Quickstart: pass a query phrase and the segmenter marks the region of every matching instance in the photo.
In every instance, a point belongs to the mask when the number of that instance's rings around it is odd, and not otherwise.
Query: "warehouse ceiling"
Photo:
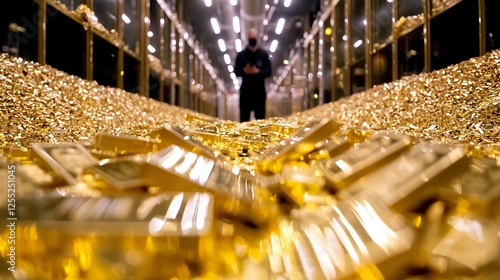
[[[312,1],[304,0],[184,0],[183,4],[184,8],[184,22],[190,26],[195,37],[208,52],[213,65],[217,70],[219,76],[228,85],[234,86],[235,82],[234,76],[231,78],[231,69],[228,65],[234,66],[234,61],[238,51],[237,40],[241,41],[241,47],[245,48],[247,44],[246,32],[251,27],[257,28],[261,34],[260,46],[270,53],[274,72],[280,67],[288,57],[291,50],[294,46],[304,35],[304,27],[307,23],[306,19],[319,12],[319,0]],[[281,32],[278,28],[280,19],[284,19]],[[214,22],[220,30],[214,29]],[[222,47],[220,40],[224,42]],[[240,28],[235,30],[235,26]]]

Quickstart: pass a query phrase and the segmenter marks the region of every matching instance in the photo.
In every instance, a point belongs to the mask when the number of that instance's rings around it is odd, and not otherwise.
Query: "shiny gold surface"
[[[239,124],[216,119],[70,76],[51,68],[0,55],[0,138],[1,142],[0,181],[8,182],[10,165],[16,167],[17,229],[17,271],[11,274],[7,269],[0,271],[1,279],[270,279],[448,279],[465,275],[473,279],[491,279],[498,274],[499,244],[498,231],[499,169],[500,95],[498,88],[500,52],[493,53],[432,73],[405,78],[286,118],[275,118]],[[9,230],[4,228],[0,236],[0,254],[5,261],[10,257]],[[8,218],[7,199],[0,201],[0,218]],[[69,149],[79,152],[61,158],[50,151]],[[0,196],[8,197],[8,188],[0,188]]]

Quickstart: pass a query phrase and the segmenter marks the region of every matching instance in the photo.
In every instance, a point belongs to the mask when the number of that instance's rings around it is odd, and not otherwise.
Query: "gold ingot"
[[[370,131],[353,129],[349,129],[347,136],[347,141],[352,144],[358,144],[363,142],[373,136],[373,132]]]
[[[124,249],[122,242],[126,239],[135,244],[130,249],[144,249],[151,253],[164,255],[179,256],[188,261],[199,262],[209,257],[214,245],[213,238],[213,198],[209,193],[169,192],[154,196],[139,195],[131,196],[90,198],[75,197],[63,198],[46,197],[45,203],[35,203],[31,200],[19,200],[19,216],[23,218],[22,225],[35,225],[38,231],[38,236],[42,238],[41,232],[53,232],[62,237],[71,238],[94,236],[97,240],[106,241],[100,245]],[[56,248],[67,249],[65,244],[55,244]],[[37,239],[42,244],[47,241]]]
[[[329,158],[335,157],[345,152],[351,148],[350,142],[345,139],[338,137],[334,138],[330,138],[323,141],[317,143],[315,150],[305,156],[304,157],[304,161],[309,162]]]
[[[189,113],[187,114],[186,115],[185,120],[190,123],[199,123],[197,122],[204,123],[213,123],[217,121],[217,119],[208,117],[207,115],[203,115],[203,116],[197,113],[193,114],[194,113]]]
[[[20,161],[22,163],[27,163],[31,161],[32,159],[32,153],[31,149],[25,148],[20,148],[12,147],[7,150],[6,154],[8,159]]]
[[[83,170],[87,167],[97,164],[97,159],[92,156],[89,151],[80,144],[76,143],[48,144],[38,143],[32,145],[34,163],[48,171],[51,176],[60,178],[69,185],[74,185],[78,183],[82,174]]]
[[[138,154],[145,154],[155,152],[162,148],[161,143],[155,139],[141,138],[137,137],[125,136],[119,136],[108,134],[101,133],[95,136],[95,149],[110,152],[120,156]]]
[[[146,184],[144,180],[144,167],[145,163],[140,161],[122,160],[114,161],[103,164],[87,167],[84,171],[82,177],[84,182],[90,187],[95,189],[108,190],[116,189],[117,190],[127,190],[140,188],[145,186]]]
[[[303,156],[313,151],[317,143],[325,139],[341,127],[335,121],[326,119],[326,120],[312,122],[300,129],[290,138],[281,142],[277,146],[267,150],[261,157],[259,164],[261,170],[276,174],[281,172],[283,161],[298,160]]]
[[[414,209],[429,199],[437,197],[437,187],[455,176],[466,169],[468,161],[465,150],[460,148],[454,148],[446,145],[434,144],[424,144],[422,143],[415,146],[390,163],[358,180],[348,188],[340,192],[338,196],[345,199],[350,197],[363,190],[369,191],[376,195],[384,204],[401,213],[405,213]]]
[[[177,190],[206,191],[212,193],[215,198],[215,206],[217,213],[223,217],[235,219],[251,227],[261,227],[272,226],[273,220],[278,214],[279,210],[269,191],[258,186],[254,177],[243,174],[238,175],[223,164],[187,151],[177,146],[173,146],[153,155],[145,170],[145,179],[149,185],[156,186],[166,190]]]
[[[327,186],[333,190],[339,190],[347,187],[352,183],[366,174],[379,168],[392,161],[411,146],[412,142],[410,138],[406,136],[380,133],[376,135],[354,148],[334,158],[330,159],[316,161],[314,165],[322,171],[327,181]]]
[[[212,150],[201,142],[186,134],[180,127],[176,126],[166,126],[162,128],[154,131],[148,134],[148,136],[155,138],[161,143],[161,148],[166,148],[172,145],[178,146],[186,150],[203,156],[212,159],[220,159],[222,155],[218,154],[218,152]]]
[[[457,206],[466,204],[467,212],[472,212],[481,216],[493,218],[497,216],[500,208],[500,161],[489,158],[482,158],[480,159],[471,159],[468,168],[461,173],[455,172],[454,179],[444,183],[438,190],[439,197],[445,201],[450,202]]]
[[[366,275],[382,275],[388,279],[395,279],[391,273],[403,267],[407,267],[412,264],[412,258],[415,249],[414,245],[415,233],[401,218],[391,211],[370,193],[360,193],[356,197],[328,206],[324,206],[314,210],[302,209],[295,212],[292,222],[293,231],[292,244],[292,251],[301,274],[309,276],[313,279],[349,279]]]
[[[197,131],[192,133],[194,136],[200,138],[204,143],[208,144],[212,144],[220,142],[221,138],[220,134],[205,132],[204,132]]]

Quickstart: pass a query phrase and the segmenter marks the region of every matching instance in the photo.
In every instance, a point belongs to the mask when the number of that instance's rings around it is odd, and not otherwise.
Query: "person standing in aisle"
[[[266,112],[266,98],[265,79],[271,76],[272,68],[268,53],[258,46],[258,33],[256,29],[253,28],[248,31],[248,46],[237,55],[234,70],[235,75],[242,78],[242,83],[240,89],[240,122],[246,122],[250,120],[251,111],[253,111],[256,119],[264,119]]]

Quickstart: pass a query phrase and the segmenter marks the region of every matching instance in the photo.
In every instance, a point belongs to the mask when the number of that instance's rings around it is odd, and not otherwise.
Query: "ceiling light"
[[[233,6],[236,6],[237,4],[237,0],[230,0],[230,4]]]
[[[211,18],[210,22],[211,22],[213,29],[215,34],[219,34],[221,32],[218,22],[216,18]]]
[[[278,21],[275,32],[279,35],[283,30],[285,22],[285,19],[284,18],[280,18]]]
[[[264,35],[263,40],[266,41],[268,40],[268,35]]]
[[[277,5],[279,1],[280,0],[274,0],[274,5]]]
[[[225,52],[226,51],[226,47],[225,43],[223,39],[219,39],[218,42],[219,47],[221,51],[221,52]]]
[[[237,81],[236,78],[236,77],[235,73],[231,73],[230,75],[231,79]]]
[[[234,31],[235,33],[239,33],[240,31],[240,22],[238,16],[234,16],[233,19],[233,25]]]
[[[212,0],[204,0],[205,4],[207,7],[211,7],[212,3]]]
[[[130,18],[125,14],[122,14],[122,19],[126,24],[130,24],[131,22]]]
[[[364,18],[363,23],[366,27],[367,23],[367,20],[365,19]]]
[[[388,3],[392,3],[394,1],[392,0],[387,0]]]
[[[362,45],[363,41],[361,40],[359,40],[354,43],[354,47],[357,48]]]
[[[149,24],[150,24],[150,18],[149,17],[145,17],[144,19],[144,23]]]
[[[265,6],[265,10],[269,10],[270,7],[269,4],[266,4]]]
[[[148,45],[148,47],[147,47],[149,51],[149,52],[154,53],[156,52],[156,50],[152,45]]]
[[[277,40],[273,40],[270,47],[270,52],[274,53],[276,50],[278,45],[278,41]]]
[[[342,41],[347,41],[348,39],[348,37],[345,33],[342,38],[344,40]]]
[[[232,65],[228,65],[227,68],[229,72],[234,72],[234,69]]]
[[[229,54],[224,54],[224,60],[226,64],[230,64],[231,62],[231,60]]]
[[[266,26],[267,26],[268,22],[268,19],[264,19],[263,21],[263,25]]]
[[[236,39],[235,42],[236,51],[239,52],[243,51],[242,50],[242,43],[241,39]]]
[[[288,65],[289,63],[289,61],[288,60],[284,60],[283,63],[284,65]]]
[[[155,34],[151,31],[147,31],[149,32],[147,34],[149,38],[152,38],[154,35]]]
[[[234,79],[233,78],[233,83],[235,86],[239,85],[239,84],[238,80]],[[232,74],[234,74],[233,72]]]
[[[287,7],[289,7],[291,3],[291,0],[285,0],[284,2],[284,6]]]

